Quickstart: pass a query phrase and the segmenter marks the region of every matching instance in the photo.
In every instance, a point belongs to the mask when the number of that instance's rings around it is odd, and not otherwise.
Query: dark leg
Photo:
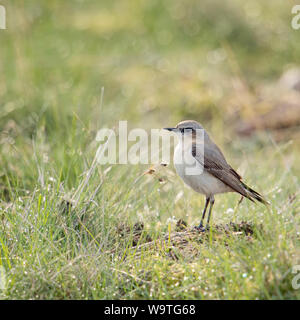
[[[210,198],[210,205],[208,217],[207,222],[206,229],[210,228],[209,227],[209,223],[211,215],[212,209],[213,206],[215,201],[213,196],[211,197]]]
[[[208,197],[207,196],[204,209],[202,215],[201,221],[198,228],[201,229],[203,228],[203,223],[205,216],[209,201],[210,201],[210,198]]]

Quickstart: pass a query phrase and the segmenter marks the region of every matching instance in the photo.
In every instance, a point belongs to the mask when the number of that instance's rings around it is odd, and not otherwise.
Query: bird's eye
[[[185,133],[193,132],[194,129],[191,127],[187,127],[185,128],[179,128],[180,132],[182,133],[187,132]]]

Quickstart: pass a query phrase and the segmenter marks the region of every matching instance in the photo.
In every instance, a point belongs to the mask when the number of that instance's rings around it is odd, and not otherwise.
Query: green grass
[[[0,30],[0,260],[6,274],[6,288],[0,292],[2,299],[291,299],[299,299],[299,291],[292,288],[292,266],[299,264],[299,206],[297,197],[299,193],[299,142],[292,139],[276,143],[271,133],[264,132],[245,139],[238,139],[231,124],[231,116],[238,110],[244,119],[253,113],[253,99],[261,87],[272,84],[288,66],[296,65],[300,54],[299,31],[293,31],[290,26],[291,1],[254,1],[247,7],[243,0],[213,1],[126,1],[1,1],[7,11],[7,31]],[[168,180],[161,184],[156,177],[141,176],[148,166],[118,165],[96,167],[86,187],[82,191],[76,208],[66,205],[82,182],[93,161],[98,145],[95,139],[98,128],[115,126],[119,120],[129,120],[129,127],[162,128],[188,118],[198,120],[208,129],[214,139],[224,150],[229,162],[242,174],[246,182],[265,195],[271,202],[270,210],[245,200],[235,213],[238,195],[230,194],[217,196],[212,221],[213,225],[245,221],[254,225],[255,233],[251,238],[237,234],[226,235],[213,229],[204,242],[192,241],[185,249],[170,243],[137,249],[131,246],[136,222],[143,222],[145,229],[138,245],[146,243],[146,233],[154,240],[175,230],[174,219],[184,219],[190,226],[198,224],[205,198],[186,188],[174,173],[172,166],[158,172]],[[122,225],[129,226],[129,232],[123,236],[118,228]],[[106,88],[100,108],[101,87]],[[243,91],[235,86],[237,80],[244,85]],[[178,258],[170,256],[170,246]]]

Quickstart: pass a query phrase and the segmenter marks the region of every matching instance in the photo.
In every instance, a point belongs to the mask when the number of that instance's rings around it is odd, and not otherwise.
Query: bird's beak
[[[170,132],[174,131],[173,132],[177,130],[177,128],[162,128],[165,130],[172,131]]]

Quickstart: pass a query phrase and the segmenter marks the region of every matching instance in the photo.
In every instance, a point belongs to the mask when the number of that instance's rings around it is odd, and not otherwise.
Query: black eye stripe
[[[187,128],[180,128],[180,132],[184,132],[185,130],[190,131],[194,131],[194,128],[190,127],[185,127]]]

